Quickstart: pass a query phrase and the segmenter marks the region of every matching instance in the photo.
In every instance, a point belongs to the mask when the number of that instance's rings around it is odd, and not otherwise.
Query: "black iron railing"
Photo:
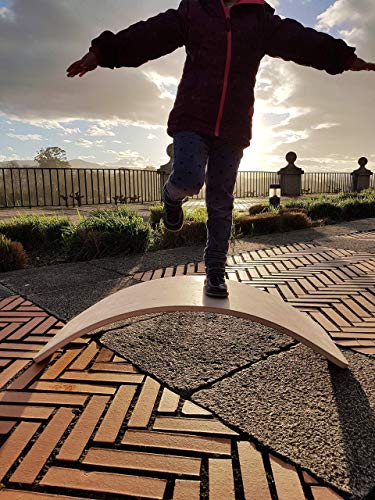
[[[278,173],[254,171],[239,171],[237,177],[234,193],[236,198],[246,198],[267,197],[269,194],[269,188],[270,184],[279,182],[279,177]],[[194,199],[204,199],[206,195],[206,188],[204,186],[200,193],[192,198]]]
[[[0,168],[0,208],[25,207],[49,207],[60,206],[73,207],[85,205],[125,204],[156,202],[161,201],[161,185],[166,179],[155,170],[133,169],[66,169],[52,168],[48,169],[32,168]],[[334,193],[351,191],[352,187],[351,173],[321,173],[305,173],[302,177],[302,194]],[[234,193],[237,198],[245,198],[268,197],[270,184],[279,183],[281,178],[276,172],[239,171]],[[206,191],[205,186],[193,199],[205,199]],[[375,175],[371,180],[371,187],[375,188]]]
[[[1,168],[0,173],[0,208],[15,207],[39,207],[95,205],[105,204],[136,203],[154,202],[160,200],[160,177],[157,171],[129,169],[67,169],[53,168],[49,169],[29,168]]]
[[[328,173],[324,172],[314,172],[312,173],[304,173],[302,176],[302,190],[301,194],[319,194],[323,193],[330,194],[344,192],[350,192],[352,189],[352,178],[350,173],[340,173],[332,172]]]

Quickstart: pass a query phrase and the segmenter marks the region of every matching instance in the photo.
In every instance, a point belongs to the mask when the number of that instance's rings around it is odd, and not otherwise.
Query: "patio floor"
[[[272,447],[243,433],[239,427],[216,417],[206,409],[167,388],[146,369],[143,373],[130,362],[124,352],[123,357],[94,340],[78,339],[39,366],[31,363],[32,356],[64,325],[58,317],[20,295],[11,295],[0,300],[0,473],[0,499],[8,500],[153,498],[180,500],[230,500],[234,499],[329,500],[344,498],[364,498],[374,485],[370,476],[363,477],[363,490],[352,482],[328,480],[324,474],[319,475]],[[276,295],[318,322],[339,346],[368,363],[373,362],[375,351],[375,257],[372,253],[330,248],[309,243],[297,243],[237,254],[228,258],[227,277]],[[132,283],[179,275],[202,274],[204,265],[196,262],[132,274]],[[350,234],[351,239],[373,239],[375,232]]]
[[[1,220],[5,220],[20,214],[25,215],[30,214],[49,215],[64,215],[73,220],[77,220],[79,215],[85,215],[96,209],[103,209],[117,206],[115,205],[105,205],[102,205],[75,207],[54,207],[20,208],[14,208],[0,209]],[[251,206],[262,202],[266,200],[266,198],[239,198],[235,200],[235,208],[240,211],[246,211]],[[153,203],[133,204],[127,205],[138,212],[143,216],[147,217],[150,212],[150,207],[156,203],[152,202]],[[188,209],[205,206],[205,200],[190,199],[190,200],[184,203],[184,208]]]

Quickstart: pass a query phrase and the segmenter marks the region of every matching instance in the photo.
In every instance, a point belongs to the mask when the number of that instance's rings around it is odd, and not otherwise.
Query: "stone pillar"
[[[282,196],[300,196],[301,194],[302,176],[305,172],[294,164],[297,159],[297,155],[293,152],[289,152],[286,157],[288,164],[277,173],[280,175],[281,192]]]
[[[359,192],[366,189],[370,188],[370,177],[374,174],[366,168],[368,162],[368,158],[362,157],[358,161],[360,167],[355,170],[351,173],[352,179],[352,192]]]
[[[172,171],[173,167],[173,160],[174,156],[173,147],[173,143],[169,144],[166,150],[167,155],[171,158],[167,164],[163,165],[158,169],[158,173],[160,174],[160,190],[161,188],[160,196],[160,200],[163,201],[163,187]]]

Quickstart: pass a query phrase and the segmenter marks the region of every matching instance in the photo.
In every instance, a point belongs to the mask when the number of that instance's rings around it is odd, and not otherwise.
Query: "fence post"
[[[370,177],[374,174],[366,168],[368,161],[367,157],[361,157],[358,161],[360,167],[355,170],[351,173],[352,179],[352,192],[359,192],[366,189],[370,188]]]
[[[300,196],[301,194],[302,178],[303,170],[295,165],[295,161],[297,160],[297,156],[295,152],[289,152],[286,157],[288,164],[277,173],[280,175],[281,192],[282,196]]]
[[[160,166],[160,167],[157,172],[159,173],[160,177],[160,200],[163,201],[163,187],[172,171],[173,167],[173,157],[174,159],[173,143],[168,145],[166,152],[170,159],[168,163],[164,165]]]

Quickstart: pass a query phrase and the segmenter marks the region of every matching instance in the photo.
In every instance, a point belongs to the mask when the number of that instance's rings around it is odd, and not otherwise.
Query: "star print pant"
[[[206,203],[208,216],[207,225],[207,242],[204,252],[204,259],[207,271],[225,268],[232,226],[232,216],[234,205],[234,197],[233,193],[240,163],[243,156],[243,148],[229,144],[218,138],[187,131],[174,134],[173,141],[174,157],[172,171],[165,185],[166,194],[173,201],[181,201],[187,196],[198,195],[205,182],[206,186]]]

